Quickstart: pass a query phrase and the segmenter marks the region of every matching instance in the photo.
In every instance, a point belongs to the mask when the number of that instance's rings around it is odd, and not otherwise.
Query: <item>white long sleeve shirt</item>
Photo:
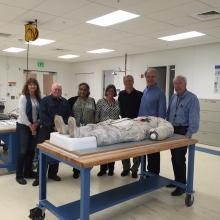
[[[17,122],[21,124],[23,124],[29,126],[31,123],[28,118],[26,112],[26,108],[27,100],[25,95],[21,95],[19,99],[18,108],[19,118],[18,116]],[[39,103],[37,99],[35,99],[31,98],[32,108],[32,113],[33,123],[38,122],[38,117],[37,119],[39,108]]]

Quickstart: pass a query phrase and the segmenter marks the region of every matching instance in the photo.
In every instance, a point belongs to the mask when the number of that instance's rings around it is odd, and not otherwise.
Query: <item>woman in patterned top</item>
[[[70,98],[68,101],[72,110],[74,116],[76,121],[76,125],[79,127],[80,126],[84,126],[88,124],[94,124],[95,122],[95,114],[96,108],[95,101],[93,98],[89,97],[90,93],[90,88],[88,84],[86,83],[80,83],[78,89],[78,96]],[[73,178],[78,178],[80,173],[78,169],[73,168]]]
[[[98,100],[96,110],[96,120],[97,124],[99,122],[105,121],[109,119],[119,119],[120,110],[118,101],[113,98],[117,96],[117,94],[116,89],[114,85],[108,85],[105,91],[105,98]],[[109,176],[113,176],[114,172],[114,168],[115,162],[111,162],[113,163],[104,164],[100,166],[100,170],[97,176],[102,176],[106,174],[106,173],[108,169],[108,174]]]

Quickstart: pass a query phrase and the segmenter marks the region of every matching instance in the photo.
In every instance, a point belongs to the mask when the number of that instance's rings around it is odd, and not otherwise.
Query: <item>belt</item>
[[[186,128],[187,130],[188,126],[180,126],[182,125],[175,126],[175,125],[172,127],[177,128]]]

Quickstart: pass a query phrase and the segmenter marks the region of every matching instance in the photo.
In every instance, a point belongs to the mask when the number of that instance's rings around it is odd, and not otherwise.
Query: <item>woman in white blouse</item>
[[[39,126],[39,112],[40,94],[40,90],[38,82],[36,79],[31,78],[26,81],[22,91],[22,94],[19,99],[19,107],[18,105],[19,112],[19,116],[17,122],[16,130],[18,139],[19,147],[19,152],[17,160],[16,175],[16,181],[20,184],[24,185],[27,183],[25,178],[35,178],[36,174],[37,173],[33,172],[32,165],[36,145],[37,137],[37,133]]]

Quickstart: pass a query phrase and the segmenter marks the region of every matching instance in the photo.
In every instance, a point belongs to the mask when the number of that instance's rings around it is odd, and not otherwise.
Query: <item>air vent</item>
[[[202,21],[206,21],[218,19],[220,18],[220,13],[217,11],[208,11],[206,12],[205,12],[198,14],[193,15],[191,16]]]
[[[52,50],[60,52],[70,52],[71,50],[59,48],[53,48]]]
[[[4,33],[0,33],[0,37],[7,38],[9,38],[11,35],[12,34]]]

